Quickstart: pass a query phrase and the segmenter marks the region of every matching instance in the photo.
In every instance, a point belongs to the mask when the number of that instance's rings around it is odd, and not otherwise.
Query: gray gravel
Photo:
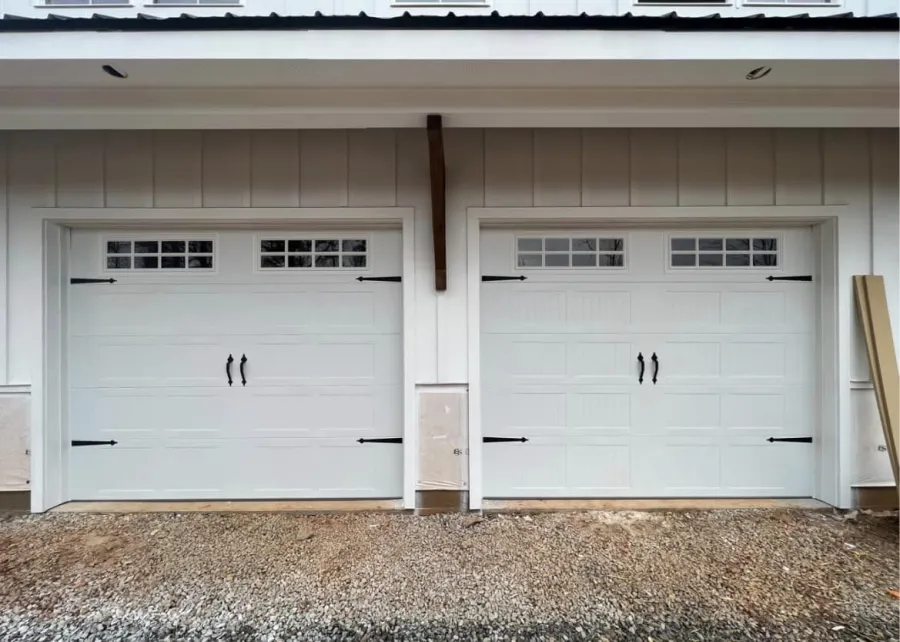
[[[60,515],[14,517],[0,521],[0,640],[479,640],[788,640],[898,640],[898,601],[886,592],[898,585],[898,517],[793,511],[715,511],[670,513],[568,513],[494,516],[481,521],[466,516],[236,514]]]

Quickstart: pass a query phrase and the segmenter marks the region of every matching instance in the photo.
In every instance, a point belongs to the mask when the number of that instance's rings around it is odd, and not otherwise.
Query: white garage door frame
[[[43,321],[33,324],[26,340],[32,357],[31,476],[31,512],[42,512],[70,500],[68,446],[69,436],[66,375],[69,242],[69,230],[77,228],[128,228],[207,229],[218,228],[241,229],[290,229],[394,227],[402,232],[403,378],[403,495],[399,508],[415,508],[415,487],[418,447],[417,443],[414,359],[415,282],[414,209],[405,207],[383,208],[159,208],[155,209],[141,208],[34,208],[28,221],[27,242],[29,247],[42,248],[30,267],[28,289],[35,294],[29,303],[32,317]]]
[[[482,434],[480,293],[481,289],[480,245],[482,228],[492,226],[567,227],[642,227],[703,226],[708,227],[813,225],[817,254],[814,281],[817,290],[818,378],[816,385],[820,431],[815,444],[815,466],[814,498],[844,509],[852,504],[850,479],[852,426],[850,398],[852,357],[857,346],[852,293],[852,275],[870,272],[868,218],[870,212],[842,205],[823,206],[660,207],[553,207],[531,208],[470,207],[467,211],[468,284],[467,335],[469,395],[470,509],[481,510],[484,498]]]

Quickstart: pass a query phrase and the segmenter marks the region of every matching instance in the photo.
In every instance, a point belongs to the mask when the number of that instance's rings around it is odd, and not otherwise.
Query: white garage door
[[[810,228],[781,230],[703,231],[532,231],[484,230],[481,244],[482,414],[486,497],[810,496],[814,445],[801,440],[814,436],[814,379],[815,283],[781,278],[813,275],[814,255]]]
[[[400,231],[282,232],[152,233],[75,231],[72,236],[71,277],[113,279],[117,282],[70,285],[69,424],[71,441],[70,479],[73,499],[306,498],[400,497],[402,466],[402,403],[401,284],[368,278],[401,275]],[[394,441],[359,443],[360,439],[388,439]]]

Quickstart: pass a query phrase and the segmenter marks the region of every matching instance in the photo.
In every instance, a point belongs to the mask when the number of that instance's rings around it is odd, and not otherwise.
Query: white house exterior
[[[33,512],[76,500],[386,499],[411,510],[420,491],[464,491],[471,509],[506,498],[809,497],[850,508],[856,487],[893,485],[853,299],[852,275],[884,275],[895,340],[900,336],[900,198],[898,194],[898,1],[878,0],[811,3],[653,3],[594,0],[393,3],[386,0],[247,0],[243,3],[48,3],[2,0],[0,29],[0,354],[0,491],[29,492]],[[442,116],[443,191],[428,136],[426,118]],[[440,202],[445,206],[445,235],[432,228]]]

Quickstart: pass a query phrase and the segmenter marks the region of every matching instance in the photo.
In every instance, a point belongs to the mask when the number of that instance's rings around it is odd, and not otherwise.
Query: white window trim
[[[513,237],[512,269],[516,271],[543,273],[555,271],[600,272],[628,272],[628,258],[631,242],[628,233],[606,233],[592,230],[590,231],[563,234],[550,232],[535,232],[518,234]],[[625,245],[622,251],[608,251],[598,250],[593,252],[561,251],[530,251],[524,250],[520,253],[529,254],[539,254],[543,257],[549,254],[563,254],[569,256],[580,253],[597,255],[604,254],[613,254],[622,255],[624,263],[620,266],[602,266],[598,265],[590,266],[518,266],[518,259],[518,243],[520,239],[529,239],[566,238],[570,240],[570,249],[572,240],[578,238],[607,239],[621,239]]]
[[[150,1],[143,4],[143,7],[148,8],[201,8],[242,7],[245,5],[241,2],[233,2],[221,1],[214,3],[194,3],[182,1],[178,3],[158,3]]]
[[[206,276],[218,274],[220,243],[218,234],[206,232],[181,234],[177,233],[157,233],[147,232],[135,233],[124,230],[119,233],[106,233],[101,235],[98,255],[101,273],[123,277],[141,277],[167,275],[171,275],[177,278],[202,275]],[[149,268],[143,269],[127,268],[107,268],[107,256],[116,256],[107,253],[107,241],[143,241],[155,241],[184,240],[209,241],[213,241],[213,253],[198,253],[198,255],[213,256],[213,268]],[[161,252],[154,254],[147,254],[147,256],[162,256]],[[129,256],[133,258],[135,254],[133,252],[127,255],[123,254],[120,256]],[[188,256],[187,251],[184,256]]]
[[[314,234],[304,233],[274,233],[262,233],[254,235],[254,269],[256,273],[265,274],[279,273],[300,274],[331,274],[368,273],[372,271],[373,258],[372,247],[372,235],[367,233],[361,234],[332,233],[326,232]],[[351,255],[366,255],[366,267],[351,267],[317,268],[313,265],[307,268],[292,268],[287,266],[287,260],[285,267],[261,267],[260,257],[266,255],[286,256],[290,254],[286,247],[285,252],[264,253],[261,249],[261,240],[282,240],[286,242],[292,240],[325,240],[326,238],[335,239],[341,242],[345,240],[366,240],[366,252],[347,252]],[[337,250],[338,257],[344,256],[344,251]],[[298,254],[309,254],[314,257],[315,252]],[[327,254],[336,254],[333,251]]]
[[[736,230],[723,232],[707,231],[688,231],[669,232],[666,236],[666,272],[681,273],[694,271],[729,272],[747,272],[764,271],[779,272],[783,271],[784,259],[784,242],[783,233],[775,232]],[[751,248],[745,252],[735,251],[731,254],[749,254],[751,258],[751,264],[746,266],[702,266],[698,265],[690,266],[673,266],[670,261],[673,254],[689,254],[698,255],[702,253],[720,254],[724,256],[728,253],[724,248],[724,242],[726,238],[748,238],[751,242]],[[777,254],[777,266],[752,266],[752,240],[759,238],[768,238],[777,240],[777,249],[773,252],[760,251],[754,252],[760,254]],[[701,251],[698,245],[696,250],[673,251],[671,247],[672,238],[692,238],[698,241],[702,238],[723,240],[723,251]]]
[[[45,1],[35,3],[33,7],[40,9],[52,9],[56,10],[65,9],[83,9],[87,8],[91,9],[104,8],[133,8],[135,5],[126,2],[113,4],[92,4],[87,2],[76,4],[52,4]]]

